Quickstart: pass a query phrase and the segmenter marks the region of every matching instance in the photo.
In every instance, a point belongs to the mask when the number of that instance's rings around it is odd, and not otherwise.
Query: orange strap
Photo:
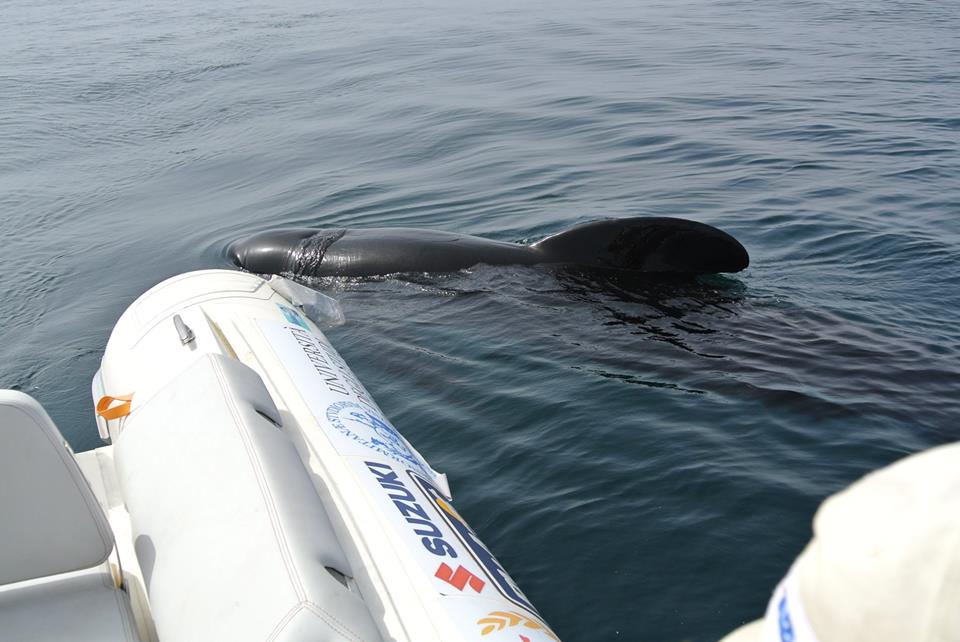
[[[128,415],[131,411],[131,402],[133,395],[132,394],[113,396],[105,395],[97,402],[96,409],[96,414],[107,420],[119,419]],[[112,405],[118,401],[123,402],[118,405]]]

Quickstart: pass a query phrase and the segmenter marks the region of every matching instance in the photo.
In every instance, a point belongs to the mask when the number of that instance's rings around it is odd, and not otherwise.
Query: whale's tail
[[[709,225],[683,219],[663,217],[639,217],[635,218],[612,219],[586,223],[545,238],[530,247],[542,254],[542,262],[571,264],[591,268],[638,271],[643,272],[700,274],[741,271],[749,265],[749,256],[742,244],[730,235]]]

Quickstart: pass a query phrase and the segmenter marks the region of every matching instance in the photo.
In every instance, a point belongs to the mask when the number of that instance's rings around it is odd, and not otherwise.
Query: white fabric
[[[115,447],[119,481],[132,521],[135,543],[159,637],[164,642],[227,640],[234,642],[259,641],[293,642],[376,641],[381,639],[364,601],[325,570],[326,565],[350,575],[350,570],[316,491],[289,437],[266,417],[281,419],[258,375],[238,361],[206,354],[130,416]]]
[[[752,622],[738,629],[724,638],[721,642],[820,642],[809,623],[798,588],[794,566],[785,578],[777,586],[770,599],[763,619]]]
[[[138,640],[126,593],[116,589],[110,573],[103,566],[93,569],[5,586],[0,591],[0,639],[13,642],[134,642]]]
[[[951,444],[913,455],[868,475],[822,504],[814,520],[814,539],[801,556],[797,570],[799,586],[810,622],[825,642],[960,642],[960,459],[960,444]]]
[[[960,448],[960,442],[916,454],[870,474],[824,502],[814,520],[814,537],[772,597],[762,628],[752,624],[725,638],[723,642],[769,642],[792,639],[798,642],[812,642],[816,635],[821,642],[960,642]],[[784,595],[795,638],[780,635],[781,612],[778,608]]]
[[[62,437],[50,418],[40,405],[28,395],[16,391],[0,390],[0,585],[90,568],[101,564],[113,550],[113,539],[107,520]]]
[[[799,589],[797,578],[794,567],[777,587],[768,605],[764,620],[762,635],[763,642],[819,642],[819,641],[808,620]]]

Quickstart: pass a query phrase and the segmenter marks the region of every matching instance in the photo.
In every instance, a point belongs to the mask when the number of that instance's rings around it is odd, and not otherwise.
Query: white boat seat
[[[0,392],[0,539],[0,637],[4,640],[102,642],[137,640],[126,592],[117,589],[106,561],[115,546],[108,522],[65,441],[43,408],[27,394],[5,390]]]
[[[278,426],[281,417],[258,374],[240,362],[217,355],[204,355],[127,417],[115,451],[119,484],[130,515],[136,549],[159,638],[164,642],[227,640],[234,642],[377,642],[382,639],[360,595],[337,580],[327,566],[349,576],[350,570],[316,490],[289,436]]]
[[[104,565],[94,569],[34,580],[0,588],[0,639],[21,642],[137,642],[138,637],[126,592],[117,589],[108,568]]]

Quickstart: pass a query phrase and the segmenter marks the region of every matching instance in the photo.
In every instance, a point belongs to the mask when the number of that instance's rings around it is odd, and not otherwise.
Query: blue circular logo
[[[403,438],[384,418],[355,402],[349,401],[341,401],[330,405],[326,411],[326,418],[341,434],[366,447],[405,465],[411,466],[425,472],[425,467],[419,459],[412,451]]]

